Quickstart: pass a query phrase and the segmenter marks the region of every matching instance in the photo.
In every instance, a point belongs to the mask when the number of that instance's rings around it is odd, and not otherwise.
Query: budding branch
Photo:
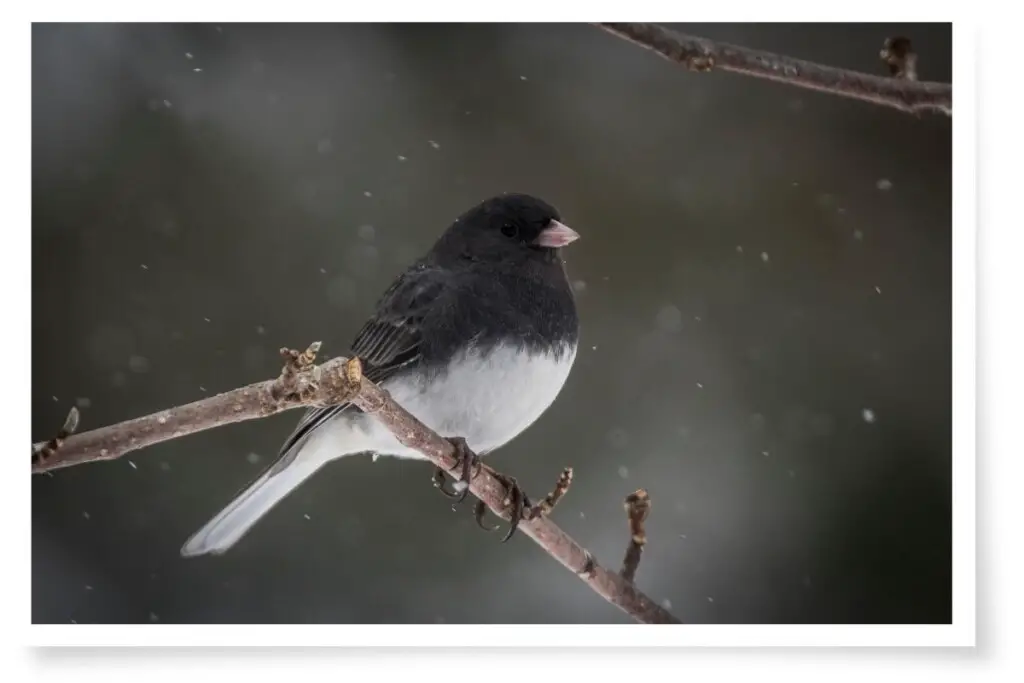
[[[455,479],[461,480],[455,446],[446,438],[441,437],[392,400],[389,394],[364,376],[358,359],[335,358],[320,365],[313,364],[320,344],[315,342],[304,353],[282,348],[286,362],[278,378],[242,387],[202,400],[80,434],[72,433],[80,420],[74,408],[56,438],[33,446],[33,473],[40,473],[79,464],[119,458],[127,453],[165,441],[236,422],[262,418],[295,408],[351,403],[384,424],[403,445],[416,449]],[[679,623],[676,618],[637,588],[631,579],[634,568],[626,578],[599,565],[589,552],[551,521],[548,515],[568,489],[572,470],[564,470],[554,491],[519,521],[519,529],[602,597],[641,623]],[[501,519],[510,520],[512,515],[505,478],[486,466],[478,467],[471,478],[469,491]]]
[[[890,76],[869,74],[835,67],[683,34],[656,24],[634,23],[598,23],[598,27],[612,34],[653,51],[664,58],[699,73],[718,70],[756,77],[885,106],[916,115],[926,112],[952,114],[952,87],[949,83],[917,81],[918,56],[912,51],[909,39],[902,37],[889,37],[884,42],[879,55]]]

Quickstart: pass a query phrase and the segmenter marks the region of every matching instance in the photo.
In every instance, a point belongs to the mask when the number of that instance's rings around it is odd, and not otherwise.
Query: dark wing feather
[[[362,361],[364,375],[372,381],[378,383],[390,377],[402,368],[417,361],[420,356],[422,322],[427,310],[444,292],[448,280],[445,271],[421,262],[398,278],[380,298],[375,313],[360,330],[351,346],[351,352]],[[282,446],[281,453],[286,453],[321,425],[346,409],[355,409],[348,403],[307,410],[294,430]],[[280,469],[288,464],[289,458],[280,458],[275,468]]]

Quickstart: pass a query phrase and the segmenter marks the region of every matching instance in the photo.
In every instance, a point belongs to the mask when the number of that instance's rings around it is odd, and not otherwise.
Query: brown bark
[[[892,44],[905,47],[896,58],[901,66],[897,78],[858,72],[683,34],[655,24],[633,23],[598,23],[597,27],[653,51],[671,61],[701,72],[719,70],[747,75],[890,107],[908,113],[918,115],[925,112],[939,112],[952,116],[952,85],[943,83],[916,81],[917,55],[912,55],[912,69],[908,69],[909,43],[906,39],[888,39],[880,55],[891,67],[893,58]],[[914,78],[908,77],[912,70]]]
[[[358,359],[335,358],[319,366],[312,365],[318,343],[302,354],[282,348],[286,363],[279,378],[253,384],[206,399],[81,434],[65,435],[67,423],[56,448],[49,448],[57,439],[33,447],[33,472],[37,473],[85,463],[118,458],[133,450],[235,422],[266,417],[290,409],[350,401],[385,425],[400,442],[423,453],[432,463],[461,479],[453,443],[432,431],[391,399],[388,393],[363,376]],[[675,617],[620,576],[600,566],[590,553],[549,519],[545,514],[532,514],[520,522],[519,529],[597,593],[641,623],[679,623]],[[483,466],[473,478],[468,490],[495,514],[509,521],[511,515],[506,503],[506,489],[489,467]],[[550,509],[568,488],[571,472],[563,472],[554,493],[549,497]]]

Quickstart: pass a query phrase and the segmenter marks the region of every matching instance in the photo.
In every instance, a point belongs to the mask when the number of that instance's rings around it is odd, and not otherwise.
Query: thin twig
[[[280,355],[285,361],[280,375],[272,389],[274,396],[278,397],[286,395],[297,394],[314,389],[318,378],[313,376],[313,382],[301,385],[299,381],[301,372],[312,367],[315,362],[316,356],[321,347],[321,341],[315,341],[302,354],[296,350],[287,348],[280,348]]]
[[[332,403],[351,402],[386,426],[402,444],[415,449],[456,478],[461,478],[461,472],[451,471],[457,463],[455,448],[450,441],[436,434],[391,399],[388,393],[363,376],[358,359],[335,358],[319,366],[286,367],[279,378],[254,384],[186,405],[69,437],[48,461],[33,463],[33,472],[42,472],[84,463],[117,458],[131,451],[175,438],[236,422],[260,418],[295,408]],[[642,623],[679,623],[674,616],[620,576],[600,566],[589,552],[545,516],[520,521],[519,529],[605,599]],[[506,488],[489,467],[481,467],[470,483],[469,492],[486,504],[495,515],[510,520],[510,512],[506,503]],[[289,362],[298,360],[300,354],[284,353]]]
[[[346,358],[337,358],[318,366],[306,367],[300,371],[286,366],[279,378],[253,384],[191,403],[94,430],[76,434],[66,438],[58,450],[45,459],[35,459],[31,471],[38,473],[93,461],[117,459],[130,452],[201,431],[247,420],[262,418],[296,408],[347,402],[360,386],[346,381]],[[38,443],[33,450],[41,448]]]
[[[50,459],[63,445],[66,440],[76,431],[80,420],[80,415],[77,407],[73,406],[70,410],[63,425],[56,436],[47,442],[33,445],[33,458],[40,462]]]
[[[650,498],[646,490],[640,489],[625,498],[624,504],[630,529],[630,540],[619,575],[631,584],[634,580],[646,541],[646,532],[644,524],[649,513],[651,505]]]
[[[889,69],[890,74],[893,78],[917,81],[917,54],[913,51],[911,42],[907,37],[891,37],[886,40],[880,53],[880,57]]]
[[[527,514],[527,518],[540,517],[549,515],[555,507],[569,490],[573,476],[573,469],[570,467],[566,467],[557,480],[555,488],[542,500],[538,503],[529,507]]]
[[[857,72],[679,33],[656,24],[634,23],[600,23],[596,26],[615,35],[654,51],[663,57],[695,71],[709,71],[715,69],[748,75],[890,107],[907,113],[940,112],[952,116],[952,85],[944,83],[923,82],[906,78],[894,78]]]

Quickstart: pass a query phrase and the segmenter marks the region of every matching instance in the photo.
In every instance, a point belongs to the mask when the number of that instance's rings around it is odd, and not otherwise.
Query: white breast
[[[510,346],[499,346],[485,353],[473,348],[455,358],[446,372],[428,382],[424,380],[397,379],[382,385],[398,403],[443,437],[462,436],[476,453],[483,454],[502,446],[522,432],[540,417],[555,400],[566,381],[576,356],[576,346],[568,347],[560,356],[530,354]],[[391,434],[368,415],[366,420],[359,425],[358,447],[385,455],[423,460],[422,454],[401,445]]]

